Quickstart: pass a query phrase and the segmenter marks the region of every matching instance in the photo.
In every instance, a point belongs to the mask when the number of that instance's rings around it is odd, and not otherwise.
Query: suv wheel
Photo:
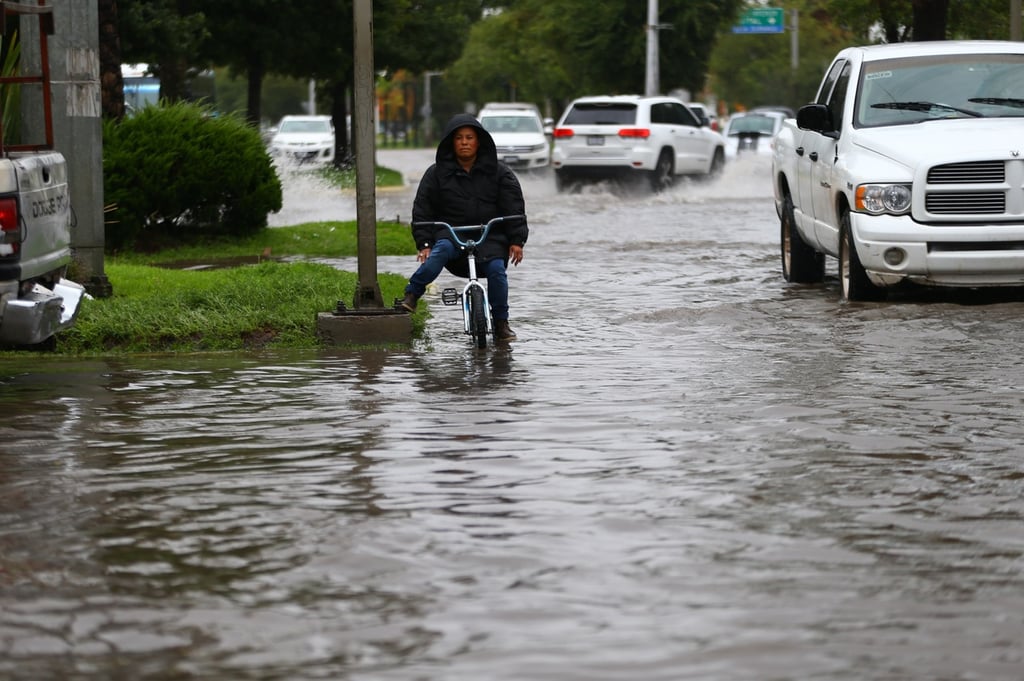
[[[560,169],[554,171],[554,177],[556,190],[560,192],[569,191],[572,187],[572,182],[568,172]]]
[[[671,186],[673,181],[673,164],[672,155],[670,151],[666,149],[661,152],[655,167],[651,172],[650,179],[652,188],[655,192],[659,192]]]

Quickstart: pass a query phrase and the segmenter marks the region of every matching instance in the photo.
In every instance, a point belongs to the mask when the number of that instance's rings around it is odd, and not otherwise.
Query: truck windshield
[[[856,127],[870,127],[909,124],[949,117],[1023,117],[1024,109],[1013,105],[1012,99],[1024,98],[1024,54],[952,54],[899,58],[863,63],[856,106]]]

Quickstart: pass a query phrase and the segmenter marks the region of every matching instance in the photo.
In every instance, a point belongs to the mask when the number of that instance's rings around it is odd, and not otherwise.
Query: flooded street
[[[1024,668],[1024,366],[1024,302],[1014,296],[928,295],[870,304],[841,304],[833,265],[824,287],[787,286],[780,273],[778,231],[766,166],[737,162],[716,182],[685,183],[657,196],[598,187],[559,196],[550,177],[524,179],[531,234],[523,263],[510,272],[513,344],[477,350],[461,331],[461,317],[433,291],[424,298],[433,314],[425,337],[408,350],[381,352],[318,351],[62,360],[0,359],[0,679],[467,681],[863,681],[1018,681]],[[355,199],[295,180],[273,225],[355,217]],[[378,194],[378,218],[409,220],[411,189]],[[420,168],[431,152],[381,152],[381,165]],[[416,257],[380,258],[378,270],[411,275]],[[444,274],[437,288],[460,281]]]

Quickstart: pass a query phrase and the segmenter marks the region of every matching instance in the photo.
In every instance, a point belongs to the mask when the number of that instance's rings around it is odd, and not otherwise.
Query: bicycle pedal
[[[459,304],[461,296],[457,288],[444,288],[441,295],[442,302],[446,305],[454,305]]]

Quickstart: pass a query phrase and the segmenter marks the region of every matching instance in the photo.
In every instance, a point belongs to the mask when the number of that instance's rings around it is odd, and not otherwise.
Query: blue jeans
[[[435,243],[428,258],[411,277],[404,291],[419,297],[425,292],[426,286],[435,280],[449,261],[461,256],[462,252],[451,240],[441,239]],[[508,296],[509,290],[505,262],[500,258],[496,258],[484,263],[477,262],[477,275],[486,278],[488,284],[487,289],[493,319],[497,321],[508,321]]]

